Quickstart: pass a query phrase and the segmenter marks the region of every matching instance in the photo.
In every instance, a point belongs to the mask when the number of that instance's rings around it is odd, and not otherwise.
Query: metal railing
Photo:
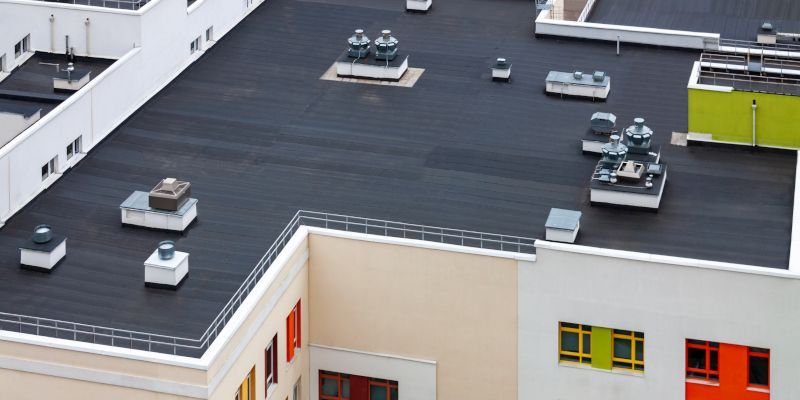
[[[698,83],[705,84],[730,86],[738,90],[756,92],[790,95],[800,95],[800,60],[775,57],[761,55],[718,53],[707,53],[701,54]],[[757,70],[752,69],[751,61],[756,63]]]
[[[146,5],[149,0],[40,0],[40,1],[60,3],[64,4],[83,5],[100,7],[129,10],[138,10]]]
[[[301,210],[297,212],[215,318],[199,339],[192,339],[120,329],[0,312],[0,330],[120,347],[139,350],[200,358],[217,338],[238,309],[285,247],[296,231],[302,226],[308,226],[391,237],[410,239],[462,246],[527,254],[535,253],[535,239],[514,236],[445,228],[360,217]]]
[[[776,43],[774,44],[760,43],[752,41],[729,39],[720,39],[719,46],[733,48],[738,51],[750,53],[760,53],[764,51],[773,52],[777,55],[782,55],[787,56],[800,53],[800,45],[788,43]]]

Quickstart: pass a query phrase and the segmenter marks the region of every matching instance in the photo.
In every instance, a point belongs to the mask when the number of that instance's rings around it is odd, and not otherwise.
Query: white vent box
[[[51,272],[66,255],[66,237],[62,235],[53,235],[48,225],[38,225],[35,230],[33,236],[20,247],[20,263],[22,268],[25,269],[47,272]]]
[[[91,70],[74,70],[70,71],[60,71],[57,76],[53,77],[53,86],[55,91],[72,92],[78,91],[87,84],[88,84],[91,78]]]
[[[580,220],[582,213],[577,211],[552,208],[545,225],[546,229],[546,240],[559,242],[574,243],[580,228]]]
[[[427,12],[430,8],[432,4],[432,0],[406,0],[406,11],[418,11]]]
[[[154,288],[177,289],[183,282],[188,275],[189,267],[189,253],[173,251],[170,259],[164,259],[160,253],[160,249],[156,249],[144,263],[145,275],[145,286]]]
[[[122,224],[162,230],[178,231],[182,232],[197,218],[197,199],[191,198],[187,199],[176,211],[163,210],[149,207],[149,192],[135,191],[120,205],[121,213],[121,220]]]

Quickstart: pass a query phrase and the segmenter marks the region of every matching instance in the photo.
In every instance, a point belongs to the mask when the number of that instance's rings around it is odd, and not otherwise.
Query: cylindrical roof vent
[[[50,225],[42,224],[35,227],[34,232],[32,239],[35,243],[40,244],[48,243],[52,238],[52,231]]]
[[[396,58],[399,41],[391,35],[391,30],[382,30],[382,36],[378,38],[374,41],[376,46],[376,53],[375,58],[378,60],[386,60],[390,61]]]
[[[602,157],[601,161],[608,167],[618,164],[625,160],[629,149],[624,144],[620,143],[620,135],[612,135],[610,138],[612,141],[602,146]]]
[[[158,247],[158,254],[160,259],[164,260],[168,260],[174,258],[175,248],[175,243],[170,240],[160,241]]]
[[[644,125],[646,119],[642,118],[635,118],[633,126],[628,127],[625,131],[626,138],[629,146],[633,146],[643,148],[649,148],[653,132],[650,128]]]
[[[363,58],[368,56],[370,52],[370,39],[365,35],[363,29],[356,29],[354,35],[348,39],[348,56],[354,58]]]

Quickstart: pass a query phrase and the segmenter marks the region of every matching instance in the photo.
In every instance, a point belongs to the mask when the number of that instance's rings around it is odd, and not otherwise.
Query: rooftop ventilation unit
[[[546,229],[546,240],[570,243],[574,243],[580,228],[580,221],[582,214],[580,211],[566,210],[552,207],[545,225]]]
[[[628,152],[628,147],[620,142],[620,135],[612,135],[610,138],[611,141],[603,146],[601,152],[602,154],[601,163],[605,168],[616,169],[616,167],[626,159]]]
[[[370,52],[370,45],[371,41],[364,33],[364,29],[356,29],[354,35],[348,39],[348,56],[352,58],[364,58],[368,56]]]
[[[596,134],[610,134],[615,132],[617,118],[615,114],[611,113],[599,112],[595,112],[592,116],[590,121],[591,125],[592,132]]]
[[[167,240],[159,243],[157,248],[144,263],[145,273],[145,286],[154,288],[173,289],[177,289],[183,282],[188,274],[189,268],[189,253],[175,251],[175,242]]]
[[[165,178],[156,185],[149,193],[149,207],[157,209],[171,211],[177,211],[188,200],[191,193],[191,185],[189,182],[179,181],[174,178]]]
[[[493,80],[504,81],[509,82],[511,73],[511,65],[506,58],[497,58],[495,64],[491,67],[492,75]]]
[[[644,118],[634,118],[634,125],[633,125],[625,129],[625,134],[628,148],[631,153],[642,154],[648,154],[650,150],[653,131],[648,127],[644,125],[645,122]]]
[[[397,55],[399,41],[391,35],[391,30],[382,30],[382,36],[375,40],[376,51],[375,58],[377,60],[384,60],[391,61],[395,59]]]
[[[66,255],[66,237],[62,235],[54,235],[50,226],[42,224],[35,227],[32,237],[20,247],[20,264],[23,269],[27,269],[45,272],[51,272]]]
[[[87,84],[91,79],[91,70],[86,70],[76,69],[73,63],[68,63],[67,68],[59,71],[57,75],[53,79],[53,85],[54,91],[61,92],[74,92],[79,90]]]
[[[432,0],[406,0],[406,11],[413,12],[427,12],[430,8],[432,4]]]

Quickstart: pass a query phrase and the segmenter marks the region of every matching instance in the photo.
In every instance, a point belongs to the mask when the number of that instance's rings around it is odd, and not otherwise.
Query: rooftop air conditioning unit
[[[162,210],[173,211],[177,211],[189,198],[191,194],[191,185],[189,182],[179,181],[174,178],[165,178],[156,185],[149,193],[148,201],[149,207]]]

